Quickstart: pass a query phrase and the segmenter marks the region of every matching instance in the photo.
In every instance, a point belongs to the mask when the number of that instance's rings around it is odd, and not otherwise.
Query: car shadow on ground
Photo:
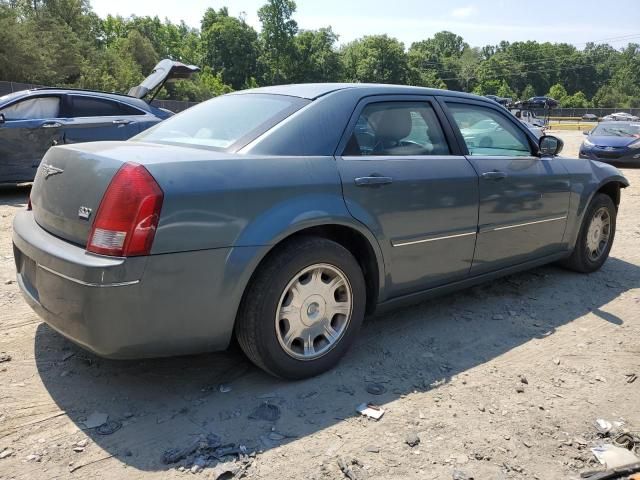
[[[26,184],[14,185],[4,185],[0,184],[0,202],[2,205],[13,206],[17,207],[22,206],[26,207],[31,189],[31,183],[24,183]]]
[[[186,357],[138,361],[113,361],[101,359],[78,348],[43,324],[38,327],[35,342],[35,355],[40,376],[53,400],[96,444],[128,466],[147,471],[165,470],[176,466],[164,464],[161,458],[166,449],[186,446],[200,435],[218,434],[223,442],[247,446],[248,450],[265,450],[320,431],[357,414],[354,410],[359,403],[370,401],[383,406],[405,394],[433,389],[457,375],[497,357],[533,339],[543,339],[557,329],[590,312],[615,325],[623,324],[624,320],[607,311],[607,304],[626,291],[640,287],[640,268],[612,257],[600,271],[590,275],[580,275],[552,266],[542,267],[385,315],[368,319],[359,339],[337,368],[316,378],[297,382],[287,382],[273,378],[250,364],[235,345],[226,352]],[[95,412],[105,413],[123,427],[107,436],[85,427],[83,420]],[[276,406],[281,417],[273,421],[252,419],[252,412],[265,403]],[[367,385],[373,382],[383,386],[384,393],[375,396],[367,392]]]

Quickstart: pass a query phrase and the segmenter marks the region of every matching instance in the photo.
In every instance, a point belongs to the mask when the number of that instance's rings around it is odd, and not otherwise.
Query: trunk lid
[[[159,89],[166,81],[173,79],[182,79],[189,78],[192,74],[200,71],[199,67],[193,65],[189,65],[168,59],[163,59],[155,66],[152,72],[141,84],[130,89],[127,95],[142,99],[152,91],[157,88]]]
[[[155,178],[154,171],[163,164],[179,161],[204,162],[234,159],[235,155],[199,148],[176,146],[134,141],[120,142],[95,142],[51,147],[44,157],[38,170],[31,193],[32,208],[36,222],[44,229],[60,238],[81,246],[85,248],[95,215],[109,184],[116,173],[124,163],[131,162],[144,165]]]
[[[92,222],[104,193],[113,177],[124,161],[91,153],[91,149],[95,144],[91,143],[74,146],[64,146],[51,148],[43,159],[38,169],[31,193],[31,202],[35,220],[42,228],[59,237],[76,244],[85,246]]]

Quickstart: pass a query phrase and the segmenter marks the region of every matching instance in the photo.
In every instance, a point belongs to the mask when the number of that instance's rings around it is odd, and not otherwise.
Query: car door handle
[[[488,180],[501,180],[507,177],[507,175],[505,172],[494,170],[495,171],[486,172],[481,174],[481,178]]]
[[[126,125],[132,122],[130,121],[132,120],[124,119],[116,119],[118,120],[114,120],[111,122],[115,125]]]
[[[46,122],[41,125],[41,128],[52,128],[61,127],[62,125],[62,123],[58,122]]]
[[[394,180],[390,177],[382,176],[369,176],[365,177],[358,177],[354,179],[355,186],[371,186],[391,184]]]

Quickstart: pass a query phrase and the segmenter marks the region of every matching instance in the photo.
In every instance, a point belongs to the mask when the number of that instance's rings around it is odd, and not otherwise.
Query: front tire
[[[240,309],[235,329],[238,342],[249,359],[259,367],[276,376],[289,379],[299,379],[317,375],[335,366],[356,337],[364,317],[366,301],[366,288],[361,268],[351,253],[339,244],[323,238],[305,237],[290,242],[278,248],[265,260],[246,289]]]
[[[570,257],[564,262],[564,266],[575,271],[583,273],[590,273],[600,269],[609,256],[615,235],[617,210],[611,198],[607,195],[599,193],[593,198],[587,210],[573,251]]]

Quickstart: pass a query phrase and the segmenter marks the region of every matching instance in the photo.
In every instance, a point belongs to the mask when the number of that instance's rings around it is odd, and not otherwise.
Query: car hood
[[[620,148],[621,147],[626,147],[631,144],[639,140],[637,137],[627,136],[589,136],[588,139],[589,141],[597,146],[607,146]]]
[[[155,66],[152,72],[141,84],[130,89],[127,95],[142,99],[153,90],[159,87],[167,81],[171,79],[181,79],[188,78],[194,73],[200,71],[199,67],[192,65],[188,65],[168,59],[163,59]]]

